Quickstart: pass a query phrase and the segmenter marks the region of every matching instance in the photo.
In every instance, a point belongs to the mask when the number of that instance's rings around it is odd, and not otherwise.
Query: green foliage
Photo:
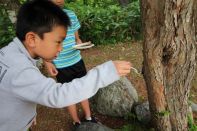
[[[123,128],[117,131],[145,131],[145,129],[144,129],[138,125],[134,124],[130,124],[123,126]]]
[[[152,128],[148,128],[139,123],[132,123],[134,124],[129,124],[125,125],[120,129],[115,130],[117,131],[154,131],[154,129]]]
[[[19,0],[20,4],[22,4],[28,0]]]
[[[65,3],[69,3],[74,2],[77,0],[66,0]]]
[[[153,131],[155,130],[149,127],[145,127],[147,126],[143,124],[138,121],[137,118],[136,114],[132,113],[128,113],[124,118],[125,120],[130,121],[128,122],[133,124],[128,124],[123,126],[121,129],[117,129],[116,131]]]
[[[139,1],[136,1],[130,4],[125,8],[122,8],[116,4],[110,4],[105,1],[105,2],[101,3],[96,6],[84,5],[80,3],[72,3],[66,4],[66,7],[74,11],[77,15],[81,23],[81,27],[80,31],[81,37],[82,39],[87,41],[91,40],[94,44],[101,44],[122,42],[133,39],[137,38],[140,36],[141,26],[140,11],[139,6]]]
[[[125,117],[124,115],[124,119],[127,120],[133,121],[137,121],[137,117],[136,114],[132,113],[128,113]]]
[[[156,112],[156,117],[160,117],[169,116],[170,115],[170,111],[161,111],[157,113]]]
[[[197,125],[194,124],[193,120],[191,115],[188,116],[188,121],[189,131],[197,131]]]
[[[0,6],[0,17],[1,15],[0,20],[0,39],[1,37],[0,42],[0,48],[4,46],[10,42],[14,36],[15,34],[14,28],[9,18],[8,19],[8,15],[5,9],[1,4]]]
[[[127,7],[123,8],[118,5],[117,1],[113,0],[87,0],[88,4],[84,5],[84,1],[80,0],[69,0],[71,1],[67,1],[66,6],[72,10],[75,11],[81,23],[81,25],[80,34],[83,41],[91,41],[95,44],[100,44],[113,43],[122,42],[133,39],[137,39],[140,38],[141,32],[141,22],[140,17],[139,0],[135,0],[130,4]],[[0,14],[0,38],[1,36],[0,43],[0,47],[4,46],[5,45],[11,41],[15,34],[14,29],[14,27],[8,17],[8,15],[4,7],[2,6],[1,5]],[[19,0],[21,4],[22,3],[23,3],[27,0]]]
[[[95,7],[108,7],[108,5],[117,4],[118,4],[118,1],[116,0],[68,0],[64,1],[67,3],[76,2],[79,4],[79,3],[85,5],[87,5]]]

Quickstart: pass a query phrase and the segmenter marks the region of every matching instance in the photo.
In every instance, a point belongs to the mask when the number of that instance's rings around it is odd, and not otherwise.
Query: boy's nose
[[[61,44],[58,49],[59,52],[62,51],[63,47],[62,48],[62,44]]]

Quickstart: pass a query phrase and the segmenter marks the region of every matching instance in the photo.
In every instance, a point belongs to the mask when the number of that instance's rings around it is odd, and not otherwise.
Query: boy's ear
[[[37,34],[36,34],[33,32],[28,32],[25,37],[25,40],[26,42],[29,47],[34,48],[36,45],[37,38]]]

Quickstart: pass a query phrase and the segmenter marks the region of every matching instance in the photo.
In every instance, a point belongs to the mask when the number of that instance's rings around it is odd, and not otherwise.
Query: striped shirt
[[[68,28],[66,37],[63,42],[63,48],[61,52],[60,52],[58,56],[53,62],[57,69],[68,67],[73,65],[80,61],[81,59],[80,51],[73,48],[74,45],[76,45],[75,32],[80,28],[80,24],[77,18],[77,17],[74,12],[70,10],[64,9],[64,10],[67,14],[69,17],[71,22],[71,26],[69,27]]]

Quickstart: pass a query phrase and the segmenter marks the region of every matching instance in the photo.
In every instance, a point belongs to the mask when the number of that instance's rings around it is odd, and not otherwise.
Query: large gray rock
[[[196,104],[193,102],[191,102],[191,107],[193,112],[197,112],[197,104]]]
[[[135,112],[137,116],[137,119],[142,122],[142,123],[147,124],[150,122],[151,118],[151,114],[149,108],[149,102],[148,101],[141,104],[136,106],[135,108]]]
[[[75,131],[113,131],[113,129],[111,129],[101,124],[97,123],[85,122],[86,123],[82,123]]]
[[[138,120],[145,124],[148,124],[149,123],[151,119],[151,115],[149,107],[149,102],[147,102],[149,101],[145,102],[136,106],[135,107],[135,112]],[[189,111],[192,116],[192,111],[195,112],[197,112],[197,104],[196,104],[192,102],[191,103],[191,107],[189,107]]]
[[[131,112],[132,107],[134,103],[138,101],[138,95],[135,88],[133,86],[130,82],[125,76],[118,81],[112,84],[105,88],[99,90],[99,92],[94,96],[93,101],[94,102],[93,104],[96,110],[100,113],[105,115],[121,117],[126,115]]]

